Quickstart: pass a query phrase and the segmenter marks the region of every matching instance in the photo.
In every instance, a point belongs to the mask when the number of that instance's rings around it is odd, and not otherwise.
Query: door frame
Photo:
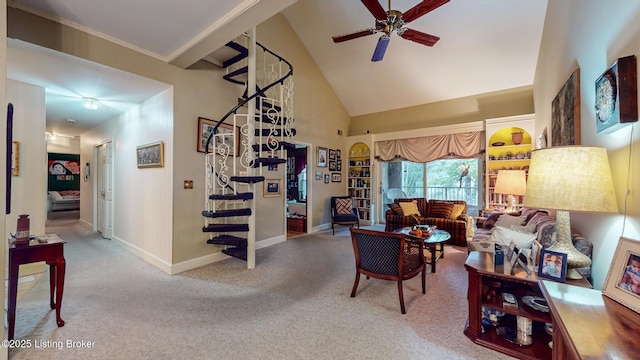
[[[98,205],[99,207],[98,198],[99,196],[96,176],[99,176],[101,173],[98,168],[99,161],[98,160],[99,147],[108,143],[112,143],[112,160],[110,166],[111,184],[114,184],[115,175],[114,174],[115,155],[114,146],[114,140],[111,138],[109,138],[93,145],[93,163],[95,164],[94,177],[94,182],[92,183],[93,191],[93,231],[98,232]],[[111,206],[111,214],[107,214],[105,211],[105,222],[110,219],[111,231],[113,233],[113,216],[115,212],[114,210],[115,206]],[[105,235],[101,233],[103,236]]]
[[[309,169],[315,169],[312,162],[313,158],[313,144],[305,142],[293,140],[289,140],[290,143],[306,147],[307,153],[306,159],[307,169],[307,181],[306,185],[307,189],[306,195],[307,195],[306,201],[307,207],[306,206],[307,217],[306,222],[307,220],[307,233],[311,233],[312,227],[312,206],[311,206],[313,199],[313,186],[310,186],[315,178],[315,172]],[[286,194],[284,197],[284,205],[286,209],[286,200]],[[285,237],[287,228],[286,225],[286,217],[285,220]],[[285,176],[287,176],[286,171],[285,172]]]

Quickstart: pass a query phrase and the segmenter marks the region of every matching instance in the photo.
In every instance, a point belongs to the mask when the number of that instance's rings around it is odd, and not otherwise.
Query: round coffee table
[[[397,233],[401,233],[410,238],[416,240],[423,240],[425,248],[429,249],[431,257],[430,261],[425,262],[431,265],[431,272],[434,273],[436,272],[436,263],[439,258],[444,258],[444,243],[451,239],[451,235],[447,231],[436,229],[433,234],[427,237],[419,237],[415,235],[410,234],[411,228],[406,226],[405,228],[397,229],[392,232]]]

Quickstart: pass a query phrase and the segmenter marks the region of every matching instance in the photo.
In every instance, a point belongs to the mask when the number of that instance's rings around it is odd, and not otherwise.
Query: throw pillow
[[[525,219],[524,217],[508,215],[509,214],[505,214],[501,216],[500,216],[496,222],[495,226],[511,227],[509,226],[515,225],[520,226],[524,224]]]
[[[483,223],[483,228],[488,229],[490,229],[494,227],[499,217],[503,215],[502,214],[497,212],[493,212],[495,213],[491,213]]]
[[[449,218],[453,220],[455,220],[463,213],[465,206],[461,204],[454,204],[451,212]]]
[[[417,206],[417,202],[415,201],[411,201],[413,202],[400,202],[399,205],[401,207],[404,216],[416,215],[421,216]]]
[[[536,239],[536,234],[531,234],[520,232],[501,226],[495,226],[492,233],[491,237],[494,242],[503,246],[504,247],[508,248],[512,241],[514,242],[517,248],[522,249],[527,249],[531,248],[532,244]]]
[[[509,228],[516,231],[527,233],[535,233],[536,228],[536,224],[532,224],[528,225],[511,225]]]
[[[346,199],[336,199],[336,213],[339,214],[351,214],[353,213],[352,208],[352,201],[351,197]]]
[[[432,204],[431,203],[430,211],[427,217],[445,218],[449,218],[452,212],[454,205],[453,203],[441,202],[436,202]]]
[[[62,201],[63,199],[61,195],[56,191],[49,191],[48,193],[51,197],[53,201]]]
[[[387,204],[391,211],[392,211],[394,215],[403,215],[403,211],[400,205],[399,205],[395,203],[389,203],[391,204]]]

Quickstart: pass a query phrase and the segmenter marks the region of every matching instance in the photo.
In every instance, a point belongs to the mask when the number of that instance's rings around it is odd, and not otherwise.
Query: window
[[[479,161],[476,157],[468,159],[446,159],[436,160],[425,164],[406,161],[399,161],[383,162],[381,167],[382,171],[382,181],[383,195],[382,200],[383,204],[392,203],[395,198],[410,197],[426,197],[427,199],[460,200],[467,201],[468,214],[476,214],[479,207],[478,191],[479,187]]]

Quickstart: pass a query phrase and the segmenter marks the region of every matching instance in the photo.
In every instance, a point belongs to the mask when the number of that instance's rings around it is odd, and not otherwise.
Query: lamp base
[[[578,280],[584,277],[575,269],[567,269],[566,275],[566,279],[577,280]]]

